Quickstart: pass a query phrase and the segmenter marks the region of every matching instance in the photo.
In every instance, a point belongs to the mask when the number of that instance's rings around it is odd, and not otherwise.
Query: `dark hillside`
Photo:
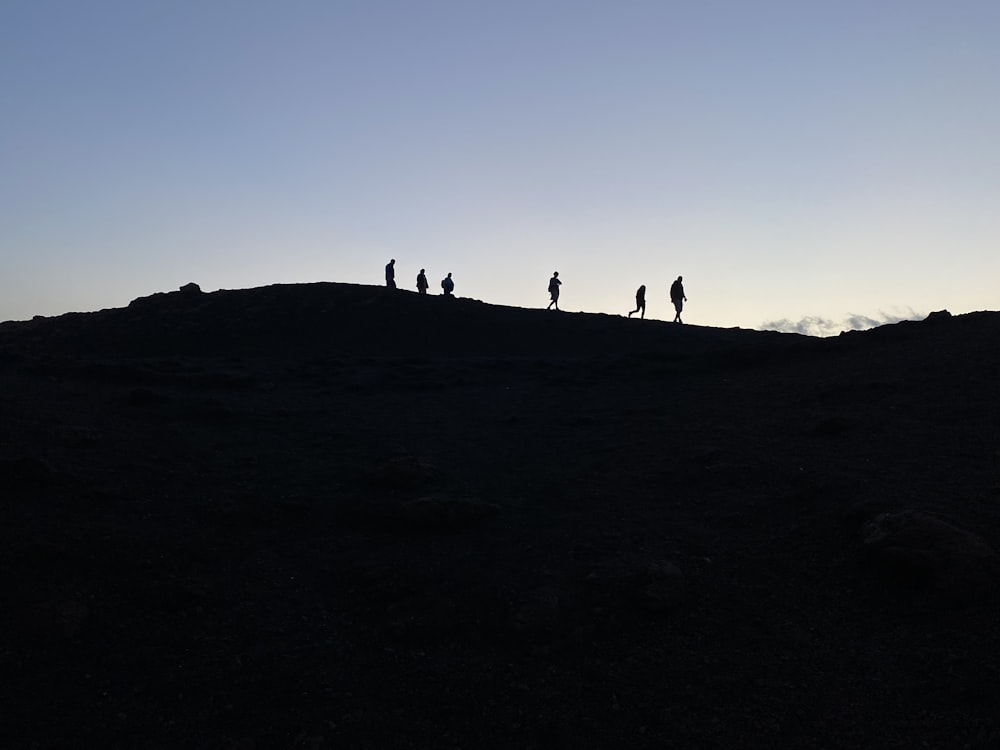
[[[282,354],[302,351],[395,356],[588,356],[639,351],[661,351],[668,345],[687,355],[722,348],[785,348],[794,340],[808,340],[796,335],[720,329],[696,329],[598,314],[577,314],[489,305],[476,300],[427,296],[379,287],[329,283],[316,283],[208,293],[179,291],[138,298],[125,308],[0,324],[0,340],[50,351],[128,355],[203,355]]]
[[[1000,313],[941,316],[828,339],[511,308],[344,284],[311,284],[213,293],[177,292],[138,299],[127,308],[0,325],[0,704],[0,745],[14,748],[737,747],[1000,747],[1000,631],[997,624],[1000,525]]]

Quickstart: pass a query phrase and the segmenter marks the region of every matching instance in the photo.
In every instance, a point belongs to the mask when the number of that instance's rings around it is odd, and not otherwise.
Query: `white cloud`
[[[835,320],[818,316],[807,316],[796,321],[785,319],[764,322],[759,327],[764,330],[773,330],[821,337],[832,336],[848,330],[865,330],[883,325],[896,323],[906,320],[916,320],[923,319],[925,315],[909,309],[904,313],[887,313],[880,311],[876,317],[851,313],[839,320]]]

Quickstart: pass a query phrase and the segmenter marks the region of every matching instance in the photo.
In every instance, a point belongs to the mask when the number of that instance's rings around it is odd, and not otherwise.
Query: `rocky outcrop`
[[[1000,560],[993,548],[977,535],[947,520],[921,510],[909,509],[901,511],[881,513],[863,525],[860,532],[865,558],[885,579],[902,586],[929,591],[945,599],[961,602],[968,601],[995,588],[1000,570]]]

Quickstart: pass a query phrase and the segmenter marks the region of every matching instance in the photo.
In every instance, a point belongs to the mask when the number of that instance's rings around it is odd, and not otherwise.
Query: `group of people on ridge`
[[[673,322],[678,323],[684,323],[681,319],[681,313],[683,309],[683,303],[687,301],[683,286],[683,277],[679,276],[672,284],[670,290],[670,297],[675,309],[675,317]],[[646,303],[645,298],[646,286],[641,284],[636,293],[636,309],[628,313],[629,319],[634,313],[641,312],[640,317],[644,319]]]
[[[391,259],[385,268],[385,281],[387,287],[393,289],[397,288],[395,281],[395,259]],[[416,285],[419,294],[426,294],[429,287],[426,275],[426,271],[422,267],[416,278]],[[454,289],[454,284],[451,271],[447,275],[440,283],[442,290],[442,294],[446,296],[452,296]]]
[[[683,304],[687,299],[684,292],[682,275],[678,277],[670,287],[670,296],[676,312],[673,322],[682,324],[681,315]],[[548,290],[550,297],[550,302],[546,309],[554,308],[559,311],[558,302],[560,292],[561,282],[558,271],[554,271],[548,285]],[[646,304],[645,300],[646,286],[641,284],[636,293],[636,309],[628,313],[629,318],[637,312],[641,312],[640,318],[644,318]],[[395,289],[395,259],[391,259],[385,267],[385,281],[388,288]],[[416,286],[419,294],[426,294],[429,286],[425,273],[425,269],[421,269],[416,278]],[[450,271],[441,282],[442,294],[446,296],[452,296],[454,291],[454,282]]]

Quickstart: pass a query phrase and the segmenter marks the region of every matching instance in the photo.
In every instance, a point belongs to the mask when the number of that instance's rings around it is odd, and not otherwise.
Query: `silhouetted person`
[[[425,275],[425,269],[421,269],[419,273],[416,278],[416,284],[419,294],[426,294],[429,285],[428,284],[427,279]]]
[[[450,271],[445,278],[441,282],[441,286],[443,291],[443,295],[447,296],[451,296],[454,290],[454,283],[452,279],[452,274]]]
[[[642,311],[641,318],[644,318],[646,304],[645,299],[646,285],[641,285],[638,289],[635,296],[636,300],[636,309],[628,313],[628,317],[630,318],[632,314]]]
[[[551,309],[554,304],[556,310],[559,310],[558,306],[558,302],[560,291],[561,282],[558,278],[558,271],[555,271],[548,285],[548,290],[551,300],[546,309]]]
[[[683,309],[683,303],[688,300],[685,295],[682,282],[684,277],[678,276],[671,286],[670,291],[671,300],[674,305],[676,312],[673,322],[678,323],[684,323],[681,319],[681,313]]]
[[[386,287],[394,289],[396,288],[394,277],[394,269],[395,259],[391,259],[385,268],[385,277]]]

